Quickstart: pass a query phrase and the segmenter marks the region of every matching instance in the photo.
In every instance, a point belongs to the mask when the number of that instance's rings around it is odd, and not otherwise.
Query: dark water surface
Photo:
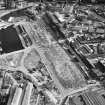
[[[15,28],[12,26],[10,26],[5,29],[1,29],[0,32],[0,38],[1,46],[3,50],[2,54],[3,53],[7,53],[15,51],[22,49],[23,49],[23,47],[18,35]]]

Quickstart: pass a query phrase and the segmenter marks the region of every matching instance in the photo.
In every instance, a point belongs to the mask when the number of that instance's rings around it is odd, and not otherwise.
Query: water
[[[14,27],[12,26],[10,26],[5,29],[1,29],[0,32],[0,43],[1,41],[0,46],[2,47],[3,51],[0,53],[7,53],[19,50],[23,49],[23,46],[16,31]]]

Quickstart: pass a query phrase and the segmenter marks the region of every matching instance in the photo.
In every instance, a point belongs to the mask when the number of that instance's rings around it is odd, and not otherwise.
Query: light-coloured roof
[[[9,23],[2,21],[4,22],[0,22],[0,29],[5,28],[13,24]]]

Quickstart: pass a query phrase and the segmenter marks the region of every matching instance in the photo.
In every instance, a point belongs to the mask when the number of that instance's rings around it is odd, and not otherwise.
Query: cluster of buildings
[[[19,9],[14,10],[2,16],[0,22],[0,104],[3,105],[104,105],[105,103],[105,41],[105,15],[105,6],[87,5],[79,5],[76,1],[76,3],[72,5],[66,4],[57,4],[54,7],[54,3],[47,3],[38,3]]]

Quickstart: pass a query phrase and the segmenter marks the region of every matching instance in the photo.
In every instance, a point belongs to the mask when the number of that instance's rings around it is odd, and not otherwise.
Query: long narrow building
[[[33,84],[28,82],[24,96],[23,100],[22,105],[30,105],[30,98],[33,87]]]
[[[22,93],[22,88],[17,87],[12,101],[11,105],[19,105],[20,100]]]

